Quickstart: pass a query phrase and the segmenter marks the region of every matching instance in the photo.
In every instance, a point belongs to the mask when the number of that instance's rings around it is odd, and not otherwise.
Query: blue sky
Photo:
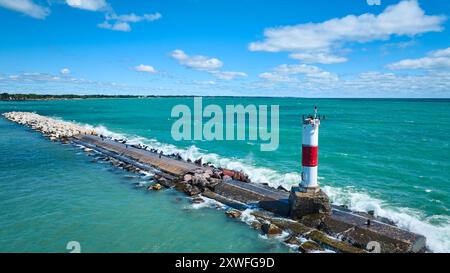
[[[265,1],[247,0],[234,1],[212,0],[0,0],[0,91],[10,92],[100,94],[175,95],[216,95],[326,97],[450,97],[450,1],[434,0],[378,0],[348,0],[288,0]]]

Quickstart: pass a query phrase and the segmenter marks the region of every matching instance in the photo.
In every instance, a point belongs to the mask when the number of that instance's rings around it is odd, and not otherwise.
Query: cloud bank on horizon
[[[0,89],[13,92],[50,92],[58,90],[89,93],[149,93],[207,95],[250,95],[324,97],[450,97],[450,49],[447,17],[450,12],[450,5],[441,1],[392,0],[376,9],[362,2],[356,9],[349,3],[326,16],[323,11],[307,1],[285,1],[286,7],[308,8],[316,11],[299,15],[288,10],[273,14],[266,22],[261,19],[264,12],[247,8],[238,9],[225,1],[212,4],[201,0],[197,3],[187,2],[177,9],[161,1],[146,4],[126,3],[110,0],[66,0],[62,1],[14,0],[0,0],[1,14],[7,13],[8,24],[17,27],[17,32],[0,29],[5,41],[0,47],[4,53],[0,57]],[[33,40],[28,46],[24,37],[20,46],[15,44],[20,27],[28,27],[31,34],[40,33],[47,28],[59,29],[53,17],[62,16],[85,19],[81,32],[73,31],[73,39],[84,46],[57,44],[62,51],[75,55],[89,55],[89,60],[85,62],[68,57],[62,58],[49,51],[45,53],[52,64],[43,71],[38,70],[38,52]],[[11,61],[17,48],[29,53],[30,61],[24,60],[12,66]],[[54,40],[46,34],[41,37],[43,43]],[[229,12],[235,9],[234,22],[229,22]],[[268,1],[265,8],[269,10],[274,3]],[[158,25],[146,24],[155,21],[160,21]],[[257,23],[248,23],[253,18]],[[209,16],[207,11],[215,14]]]

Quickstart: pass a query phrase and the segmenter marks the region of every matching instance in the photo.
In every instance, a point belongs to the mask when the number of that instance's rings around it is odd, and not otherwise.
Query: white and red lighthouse
[[[315,111],[314,116],[310,116],[303,119],[302,149],[302,180],[300,184],[300,190],[305,191],[311,191],[315,192],[319,190],[319,185],[317,180],[318,176],[318,139],[320,122],[320,118],[317,117],[317,107],[315,107]]]
[[[320,123],[320,117],[317,116],[317,107],[315,107],[315,111],[313,116],[303,117],[302,124],[303,131],[302,136],[302,168],[301,183],[297,186],[292,186],[289,198],[290,211],[289,213],[291,218],[296,219],[302,219],[304,216],[312,214],[331,214],[331,208],[328,196],[320,189],[317,179],[318,177],[318,139]]]

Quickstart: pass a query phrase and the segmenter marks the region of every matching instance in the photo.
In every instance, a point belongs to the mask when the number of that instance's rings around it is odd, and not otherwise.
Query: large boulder
[[[312,253],[317,252],[324,251],[324,250],[320,245],[313,241],[307,241],[303,243],[299,246],[299,251],[303,252],[304,253]]]
[[[265,234],[270,235],[268,236],[278,235],[282,233],[282,229],[281,229],[277,226],[271,223],[264,223],[261,227],[261,231]]]
[[[198,187],[190,185],[191,184],[186,184],[184,190],[184,192],[190,196],[194,196],[200,194],[201,192],[201,191]]]
[[[237,210],[229,210],[225,212],[226,215],[231,218],[239,218],[241,216],[241,212]]]

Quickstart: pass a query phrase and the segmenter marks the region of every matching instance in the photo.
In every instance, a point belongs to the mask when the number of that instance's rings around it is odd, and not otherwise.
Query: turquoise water
[[[15,111],[34,111],[40,114],[92,126],[104,133],[127,138],[131,141],[144,143],[169,152],[177,151],[190,158],[202,157],[206,160],[222,166],[245,170],[254,181],[287,188],[299,182],[301,141],[300,117],[317,105],[326,118],[322,123],[320,134],[319,181],[334,202],[361,211],[374,210],[378,214],[394,220],[398,225],[426,236],[429,247],[434,251],[450,251],[450,165],[449,161],[450,117],[450,100],[377,100],[238,98],[204,98],[203,104],[280,105],[280,143],[278,151],[261,152],[258,141],[191,141],[177,142],[172,139],[170,132],[174,119],[170,117],[172,106],[179,104],[192,105],[192,98],[161,98],[155,99],[47,101],[25,102],[0,102],[0,112]],[[289,251],[276,240],[264,239],[244,223],[226,218],[220,209],[193,207],[185,197],[173,191],[149,193],[135,187],[134,183],[147,178],[130,178],[128,174],[101,163],[92,163],[92,157],[87,156],[76,147],[52,143],[28,129],[0,119],[0,227],[0,251],[65,251],[67,241],[80,241],[83,251],[217,251],[248,252]]]

